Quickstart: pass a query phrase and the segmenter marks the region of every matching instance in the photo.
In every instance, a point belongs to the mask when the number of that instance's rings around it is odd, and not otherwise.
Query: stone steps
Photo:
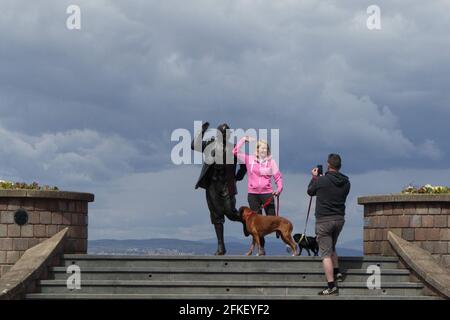
[[[83,267],[82,272],[82,280],[137,280],[144,281],[148,280],[159,281],[215,281],[222,278],[226,281],[282,281],[286,282],[293,281],[300,282],[325,281],[325,277],[323,271],[318,269],[305,270],[307,269],[288,269],[276,270],[268,268],[263,268],[250,270],[223,268],[209,268],[206,270],[200,267],[194,268],[173,268],[155,267],[133,268],[111,267]],[[381,275],[383,280],[387,282],[409,282],[409,271],[396,269],[386,270],[383,269]],[[367,280],[368,275],[365,269],[345,269],[346,281],[351,282],[362,282]],[[52,275],[54,280],[63,280],[67,279],[66,267],[55,267],[50,269]]]
[[[82,281],[81,289],[77,290],[68,290],[65,280],[44,280],[40,282],[41,293],[68,293],[73,292],[74,294],[85,293],[108,294],[179,294],[183,293],[188,295],[193,294],[224,294],[251,295],[255,296],[264,295],[314,295],[324,287],[324,282],[268,282],[254,281],[250,282],[202,281],[138,281],[116,280],[88,280]],[[423,287],[421,283],[383,283],[382,289],[378,290],[367,290],[366,283],[356,282],[344,282],[339,285],[340,291],[340,295],[384,295],[407,296],[415,296],[420,295]]]
[[[256,297],[251,295],[209,294],[198,295],[194,294],[187,295],[183,294],[81,294],[56,294],[52,293],[50,294],[37,293],[33,294],[28,294],[26,299],[35,300],[49,300],[53,299],[58,300],[66,299],[73,300],[97,300],[95,299],[104,300],[112,299],[129,300],[214,300],[249,300],[253,301],[258,300],[339,300],[436,300],[437,298],[429,296],[416,296],[374,295],[343,295],[324,297],[316,295],[298,295],[294,296],[280,295],[260,295]]]
[[[26,298],[31,299],[212,299],[235,299],[239,300],[258,299],[322,299],[316,294],[327,285],[323,274],[321,258],[316,257],[266,256],[261,257],[231,256],[110,256],[88,255],[63,255],[60,266],[49,268],[48,280],[41,280],[38,284],[38,293],[27,294]],[[340,293],[338,297],[324,297],[336,299],[435,299],[422,295],[423,284],[409,281],[410,275],[408,270],[398,268],[398,258],[382,257],[364,256],[366,257],[340,257],[340,266],[346,275],[345,282],[339,283]],[[71,265],[78,265],[81,270],[81,289],[71,290],[67,288],[66,281],[70,275],[66,273],[66,268]],[[367,266],[376,265],[381,268],[381,289],[369,290],[366,283],[368,277]]]
[[[256,269],[267,268],[279,270],[288,269],[317,269],[322,270],[322,260],[318,257],[300,257],[284,256],[253,256],[249,257],[245,256],[143,256],[113,256],[109,255],[105,256],[87,255],[64,255],[63,260],[65,267],[75,264],[82,268],[85,267],[126,267],[130,268],[139,267],[170,267],[174,268],[179,267],[222,268],[251,270]],[[365,269],[370,265],[376,265],[383,269],[397,269],[398,259],[391,257],[342,257],[340,260],[340,266],[344,269]]]

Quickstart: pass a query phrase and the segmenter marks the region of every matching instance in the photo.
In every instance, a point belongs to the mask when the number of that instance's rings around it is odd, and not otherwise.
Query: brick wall
[[[383,196],[378,196],[381,198],[368,197],[377,202],[371,202],[364,198],[360,198],[358,202],[364,205],[364,255],[384,255],[391,256],[395,255],[387,239],[387,234],[388,230],[400,236],[404,239],[414,243],[428,251],[440,262],[450,268],[450,201],[410,201],[415,198],[408,198],[408,201],[403,202],[397,197],[394,199],[398,202],[386,202],[391,200],[390,196],[386,196],[385,202],[379,202]],[[420,195],[416,195],[417,200],[420,200]]]
[[[87,253],[88,200],[82,200],[60,199],[24,197],[20,198],[4,196],[0,195],[0,276],[6,272],[23,254],[26,250],[51,237],[66,227],[69,227],[68,239],[64,249],[65,253]],[[28,221],[25,225],[21,226],[15,223],[14,218],[15,211],[20,208],[26,209],[28,216]]]

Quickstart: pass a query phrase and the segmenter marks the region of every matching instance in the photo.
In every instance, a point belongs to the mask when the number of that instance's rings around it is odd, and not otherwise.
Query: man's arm
[[[308,195],[313,196],[315,196],[317,192],[318,186],[318,168],[314,168],[311,172],[312,174],[312,178],[308,186],[308,190],[307,191]]]
[[[191,144],[191,149],[195,151],[203,152],[209,142],[203,141],[204,132],[205,133],[209,126],[209,122],[205,122],[202,126],[202,131],[197,134],[193,140]]]
[[[346,197],[347,197],[349,193],[351,188],[351,185],[350,180],[347,184],[346,189],[345,193],[346,191]]]
[[[317,192],[318,186],[318,177],[316,176],[312,178],[308,186],[307,193],[311,196],[315,196]]]

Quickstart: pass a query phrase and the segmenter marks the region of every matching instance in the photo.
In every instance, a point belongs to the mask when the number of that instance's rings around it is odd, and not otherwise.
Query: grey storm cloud
[[[450,116],[450,79],[449,2],[442,0],[425,4],[421,1],[376,1],[381,10],[381,30],[371,31],[366,28],[367,8],[373,1],[241,1],[237,0],[107,1],[76,0],[81,9],[81,30],[66,29],[66,8],[75,1],[44,0],[40,1],[2,0],[0,14],[0,148],[2,155],[1,175],[3,179],[34,180],[71,189],[93,190],[105,203],[94,203],[95,211],[104,213],[93,224],[113,231],[119,212],[110,209],[118,204],[106,201],[110,185],[121,191],[129,184],[141,190],[163,184],[167,177],[176,188],[186,185],[191,191],[195,176],[184,177],[171,161],[171,133],[178,128],[193,130],[194,120],[210,121],[213,126],[225,121],[235,128],[280,129],[280,169],[292,175],[308,173],[312,165],[325,162],[327,153],[338,152],[343,155],[345,171],[350,174],[368,175],[375,170],[408,170],[418,177],[418,170],[431,168],[448,173],[448,120]],[[172,208],[169,216],[182,218],[204,207],[184,209]],[[185,235],[201,232],[186,224]],[[162,221],[156,232],[168,232]],[[145,178],[158,177],[159,181],[146,182]],[[161,201],[174,199],[160,196]]]
[[[2,1],[0,36],[2,41],[0,85],[2,124],[6,130],[38,136],[74,129],[88,129],[107,135],[118,134],[146,160],[130,162],[130,171],[158,170],[170,166],[170,132],[179,127],[192,129],[194,120],[225,121],[239,128],[280,128],[281,157],[287,170],[296,172],[313,161],[320,161],[330,150],[342,152],[352,170],[365,171],[363,164],[370,157],[375,168],[408,166],[420,167],[429,161],[438,167],[446,167],[443,160],[449,150],[445,122],[449,115],[449,92],[445,89],[450,75],[448,31],[449,23],[444,14],[449,8],[448,2],[439,1],[428,4],[425,10],[421,2],[379,1],[382,14],[382,30],[374,32],[366,28],[368,2],[354,1],[339,2],[329,1],[130,1],[78,1],[82,16],[82,30],[70,31],[65,28],[67,1]]]
[[[122,172],[128,172],[132,170],[130,162],[139,157],[138,150],[129,145],[126,140],[116,135],[109,136],[90,130],[73,130],[54,134],[46,133],[37,137],[8,131],[0,126],[0,147],[3,151],[1,174],[5,176],[42,182],[52,183],[53,180],[63,185],[93,183],[97,180],[105,180],[115,176],[117,171]]]

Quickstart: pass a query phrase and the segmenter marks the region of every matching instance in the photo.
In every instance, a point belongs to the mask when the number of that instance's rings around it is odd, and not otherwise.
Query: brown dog
[[[242,221],[245,223],[247,231],[253,236],[253,240],[247,255],[252,255],[255,244],[258,246],[258,255],[265,255],[264,248],[264,236],[274,232],[278,231],[284,243],[292,249],[293,256],[295,256],[297,251],[297,247],[292,237],[293,226],[291,222],[285,218],[278,216],[265,216],[258,214],[247,207],[240,207],[239,211]]]

